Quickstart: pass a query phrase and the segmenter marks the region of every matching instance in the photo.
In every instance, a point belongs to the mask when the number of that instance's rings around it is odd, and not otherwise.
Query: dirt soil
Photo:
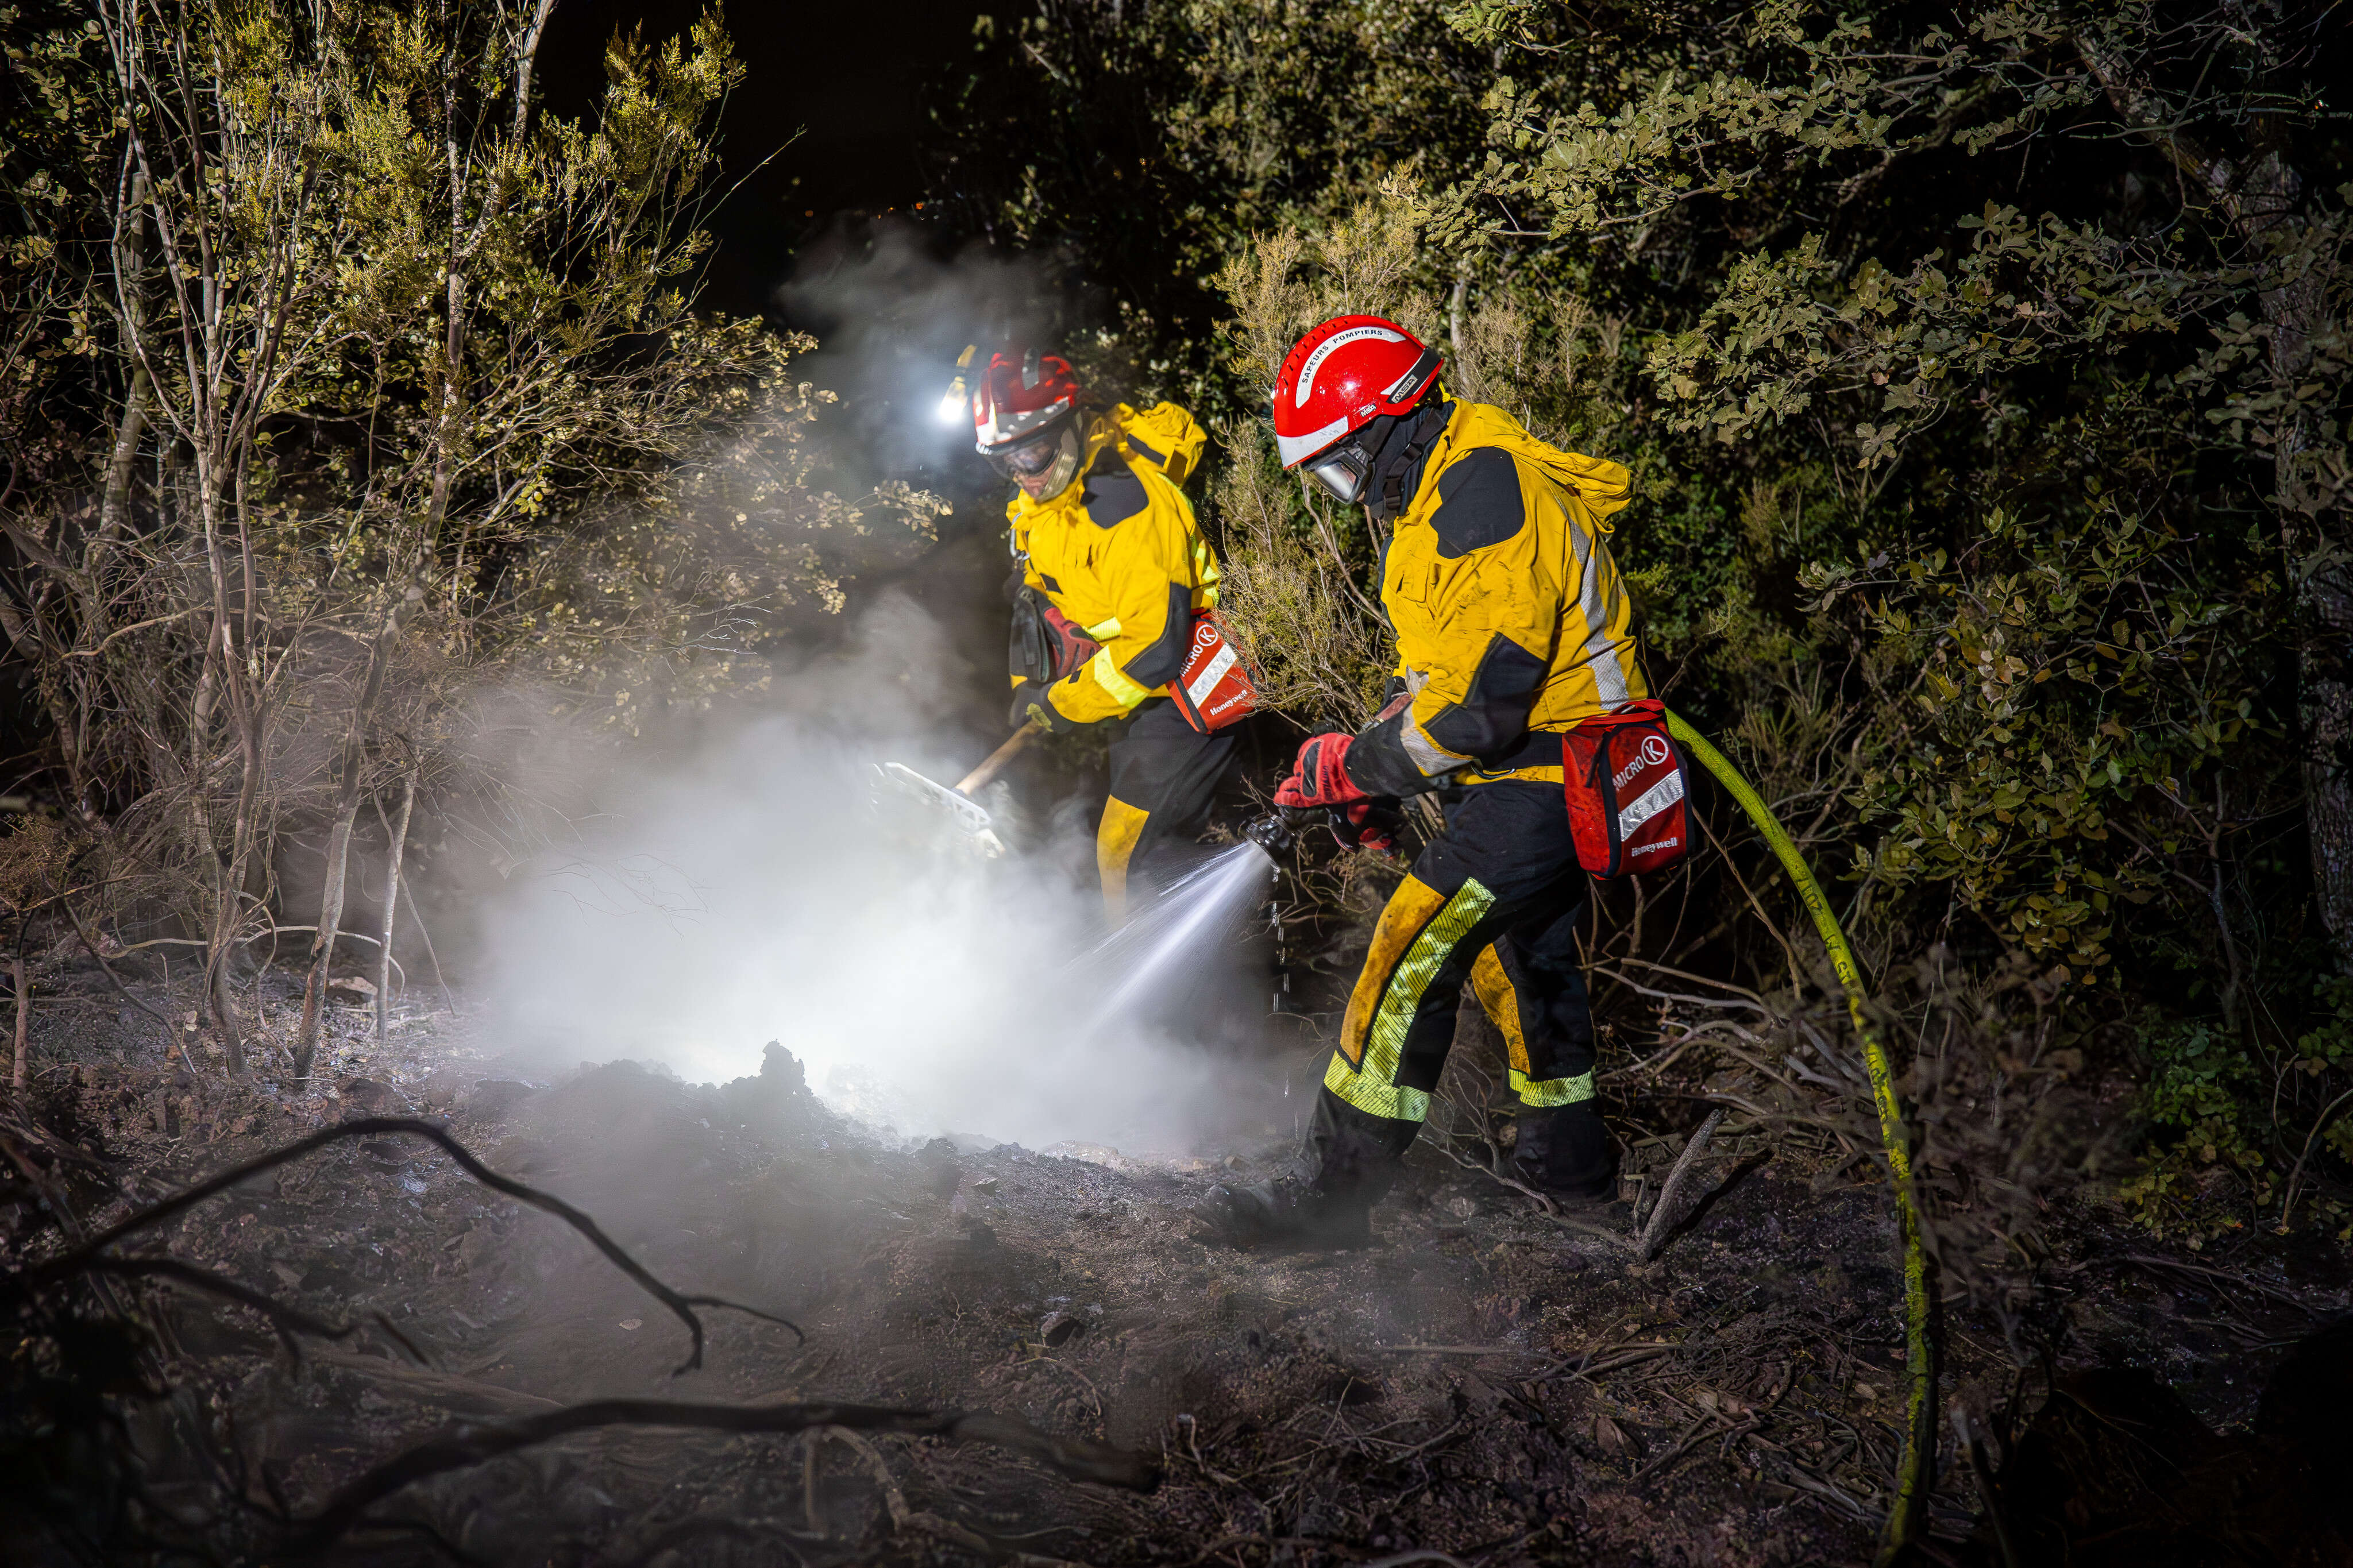
[[[1187,1210],[1212,1181],[1268,1174],[1283,1148],[1146,1163],[1103,1151],[887,1141],[824,1110],[778,1048],[760,1076],[711,1088],[621,1060],[538,1081],[518,1076],[449,1014],[409,1013],[379,1052],[358,1009],[338,1009],[329,1090],[153,1069],[156,1029],[85,974],[86,1005],[37,1043],[37,1120],[104,1164],[76,1178],[69,1200],[93,1226],[193,1179],[354,1114],[434,1117],[492,1166],[578,1205],[662,1280],[788,1318],[804,1331],[713,1309],[704,1366],[680,1374],[689,1339],[678,1321],[569,1228],[469,1180],[447,1156],[410,1138],[344,1142],[212,1201],[126,1249],[191,1260],[321,1315],[368,1326],[290,1355],[255,1312],[163,1289],[181,1415],[200,1414],[249,1489],[304,1515],[363,1468],[427,1436],[607,1396],[982,1408],[1164,1458],[1158,1488],[1144,1493],[1073,1481],[990,1445],[610,1429],[549,1443],[398,1490],[330,1555],[364,1563],[731,1563],[959,1561],[1193,1563],[1839,1563],[1869,1562],[1897,1453],[1903,1359],[1891,1207],[1867,1161],[1832,1171],[1750,1132],[1712,1146],[1690,1190],[1699,1197],[1657,1262],[1634,1259],[1631,1204],[1557,1219],[1489,1175],[1421,1151],[1362,1249],[1247,1253],[1198,1240]],[[2056,1222],[2037,1343],[2012,1345],[1995,1320],[1947,1303],[1942,1389],[1989,1449],[1974,1468],[1947,1429],[1927,1562],[2001,1563],[1975,1474],[2000,1462],[2003,1422],[2054,1496],[2037,1503],[2012,1472],[2014,1561],[2110,1562],[2098,1548],[2063,1545],[2152,1506],[2130,1487],[2094,1499],[2057,1483],[2081,1446],[2052,1412],[2114,1431],[2085,1373],[2106,1367],[2214,1455],[2262,1439],[2291,1492],[2306,1456],[2258,1418],[2263,1378],[2346,1301],[2345,1279],[2243,1243],[2232,1255],[2176,1253],[2080,1215]],[[156,1495],[197,1510],[222,1483],[159,1411],[131,1404]],[[19,1182],[0,1190],[12,1258],[55,1244]],[[1631,1150],[1626,1187],[1653,1193],[1674,1141]],[[2315,1547],[2204,1560],[2336,1562],[2324,1521]]]

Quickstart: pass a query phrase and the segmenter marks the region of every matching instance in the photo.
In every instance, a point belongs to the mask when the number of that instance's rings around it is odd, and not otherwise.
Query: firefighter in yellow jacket
[[[1097,858],[1106,912],[1114,924],[1125,917],[1132,874],[1205,826],[1219,780],[1233,761],[1235,737],[1195,730],[1164,690],[1183,671],[1192,643],[1195,614],[1217,605],[1219,565],[1178,487],[1197,464],[1207,437],[1189,415],[1172,405],[1089,413],[1078,380],[1065,361],[1033,352],[995,354],[973,392],[976,449],[1018,488],[1007,508],[1014,554],[1011,721],[1035,718],[1054,732],[1088,725],[1110,725],[1110,795],[1098,828]]]
[[[1458,995],[1466,978],[1504,1039],[1519,1110],[1513,1156],[1521,1180],[1574,1202],[1614,1196],[1616,1166],[1595,1100],[1593,1028],[1575,939],[1588,884],[1576,856],[1562,785],[1562,736],[1580,722],[1647,693],[1632,635],[1630,605],[1602,537],[1629,496],[1626,468],[1546,446],[1501,409],[1447,397],[1437,355],[1392,321],[1352,315],[1323,323],[1296,344],[1276,380],[1273,414],[1281,460],[1386,525],[1379,592],[1400,656],[1391,700],[1363,731],[1311,737],[1276,799],[1282,805],[1337,807],[1363,821],[1376,801],[1449,787],[1446,830],[1425,847],[1383,911],[1348,1005],[1301,1155],[1292,1169],[1266,1184],[1213,1187],[1198,1212],[1209,1228],[1235,1240],[1357,1238],[1421,1125],[1451,1043]]]

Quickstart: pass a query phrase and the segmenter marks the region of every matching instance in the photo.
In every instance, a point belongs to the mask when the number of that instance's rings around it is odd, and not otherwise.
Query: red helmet
[[[1066,487],[1075,468],[1079,447],[1075,417],[1082,387],[1068,363],[1059,357],[1042,356],[1034,349],[1023,353],[995,353],[980,378],[972,397],[976,451],[1038,500],[1050,499]]]
[[[1278,374],[1272,396],[1272,413],[1280,459],[1286,469],[1307,466],[1346,500],[1355,500],[1365,478],[1360,471],[1346,487],[1322,474],[1315,459],[1377,419],[1407,414],[1435,384],[1443,362],[1439,354],[1395,322],[1370,315],[1348,315],[1330,319],[1303,336],[1287,356]]]

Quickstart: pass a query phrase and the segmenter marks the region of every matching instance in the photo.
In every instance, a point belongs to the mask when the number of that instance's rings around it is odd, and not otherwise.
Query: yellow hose
[[[1841,981],[1873,1089],[1898,1216],[1905,1282],[1908,1384],[1906,1430],[1896,1479],[1894,1498],[1883,1528],[1876,1563],[1891,1563],[1915,1536],[1927,1500],[1936,1445],[1934,1369],[1931,1356],[1929,1282],[1903,1122],[1888,1056],[1863,1009],[1862,975],[1834,913],[1799,852],[1771,810],[1730,762],[1679,715],[1667,713],[1669,731],[1729,792],[1769,844],[1813,919]]]

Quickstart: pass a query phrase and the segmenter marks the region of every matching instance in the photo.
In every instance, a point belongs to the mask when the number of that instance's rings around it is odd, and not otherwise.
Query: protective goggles
[[[987,454],[987,459],[1000,475],[1012,479],[1033,479],[1050,469],[1060,456],[1067,426],[1045,432],[1019,444]]]
[[[1312,478],[1344,505],[1356,505],[1365,499],[1377,454],[1386,442],[1389,429],[1397,423],[1394,416],[1385,416],[1373,420],[1301,465],[1303,475]]]

